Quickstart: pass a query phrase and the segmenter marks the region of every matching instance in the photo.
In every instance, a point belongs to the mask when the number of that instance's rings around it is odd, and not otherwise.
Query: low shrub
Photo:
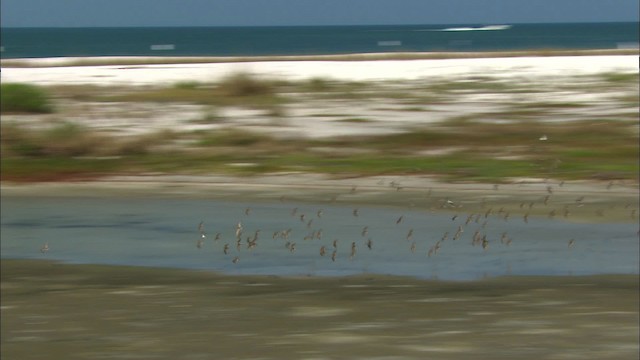
[[[20,113],[51,113],[53,109],[46,92],[38,86],[28,84],[14,83],[8,83],[4,84],[1,84],[0,93],[0,111],[3,113],[9,113],[13,112]]]
[[[248,73],[234,73],[223,78],[218,85],[218,89],[223,93],[228,96],[240,97],[274,95],[275,91],[273,84],[266,80],[260,79]]]

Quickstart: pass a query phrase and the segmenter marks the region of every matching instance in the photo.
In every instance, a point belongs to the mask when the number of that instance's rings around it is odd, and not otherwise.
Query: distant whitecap
[[[390,41],[379,41],[377,42],[378,46],[400,46],[402,45],[402,41],[394,40]]]
[[[157,44],[155,45],[151,45],[150,48],[151,50],[156,51],[160,51],[175,50],[175,45],[173,44]]]

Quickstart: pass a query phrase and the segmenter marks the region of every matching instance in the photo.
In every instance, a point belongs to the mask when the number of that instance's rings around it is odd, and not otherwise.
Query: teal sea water
[[[304,55],[395,52],[456,51],[485,51],[551,49],[598,49],[637,48],[639,40],[639,24],[634,22],[621,23],[584,23],[465,25],[338,26],[254,27],[164,27],[142,28],[1,28],[1,58],[26,58],[80,56],[252,56],[265,55]]]

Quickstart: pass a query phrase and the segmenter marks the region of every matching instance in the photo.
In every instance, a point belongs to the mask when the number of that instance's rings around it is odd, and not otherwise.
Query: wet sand
[[[213,358],[236,359],[422,359],[427,358],[450,359],[634,359],[638,357],[638,276],[549,277],[498,278],[471,282],[442,282],[373,275],[333,278],[282,278],[271,276],[227,276],[213,273],[165,269],[87,265],[65,265],[46,261],[2,260],[2,359],[64,358],[69,359],[103,358],[206,359]]]
[[[91,181],[20,183],[2,182],[1,196],[83,196],[92,197],[127,196],[187,198],[258,202],[265,201],[283,201],[317,203],[330,203],[428,210],[436,212],[463,213],[484,213],[492,207],[496,211],[501,208],[513,215],[548,216],[552,210],[566,221],[589,222],[614,222],[637,223],[640,194],[637,183],[621,181],[562,181],[551,179],[512,179],[507,183],[501,184],[444,182],[433,176],[392,175],[386,176],[333,177],[325,174],[295,173],[276,173],[246,177],[239,177],[224,175],[164,175],[156,174],[106,177]],[[455,205],[447,206],[447,200]]]

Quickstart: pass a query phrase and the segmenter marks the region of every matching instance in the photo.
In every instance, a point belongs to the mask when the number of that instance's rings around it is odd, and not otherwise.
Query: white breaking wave
[[[486,25],[488,26],[476,27],[454,27],[441,29],[437,29],[419,30],[417,31],[441,31],[445,32],[464,31],[493,31],[506,30],[512,27],[512,25]]]

